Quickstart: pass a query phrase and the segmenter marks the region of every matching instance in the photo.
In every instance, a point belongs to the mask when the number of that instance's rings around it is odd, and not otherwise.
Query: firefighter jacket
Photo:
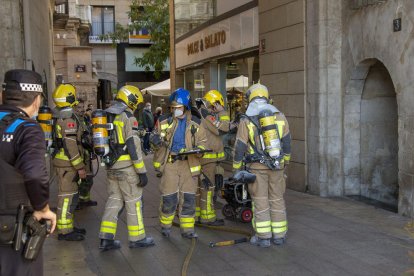
[[[1,138],[0,143],[0,174],[3,178],[0,182],[0,212],[11,209],[15,212],[20,203],[27,204],[29,200],[32,206],[36,210],[40,210],[44,208],[48,202],[49,198],[49,179],[44,156],[46,150],[45,137],[41,128],[37,122],[28,118],[27,114],[20,109],[16,107],[8,105],[0,105],[0,120],[2,121],[0,127],[0,134]],[[18,118],[12,121],[6,123],[7,115],[18,114]]]
[[[53,161],[53,165],[60,168],[73,167],[76,171],[85,168],[84,157],[84,150],[81,143],[83,131],[84,131],[82,124],[73,113],[73,109],[68,107],[62,108],[57,107],[53,110],[54,124],[54,135],[55,151]]]
[[[171,145],[176,129],[177,131],[178,120],[172,117],[170,113],[166,115],[162,115],[159,119],[158,132],[164,141],[154,154],[153,166],[156,170],[163,172],[165,166],[169,159],[171,152]],[[196,148],[206,149],[206,143],[207,141],[205,129],[201,125],[201,121],[197,116],[192,115],[190,111],[186,111],[186,120],[185,139],[186,149],[189,150]],[[200,174],[201,169],[200,158],[196,155],[188,155],[188,162],[192,176],[196,176]]]
[[[236,139],[234,151],[233,168],[235,170],[241,169],[244,157],[245,158],[247,167],[253,169],[270,169],[267,165],[260,163],[259,159],[266,155],[261,146],[259,131],[255,125],[259,126],[258,116],[251,117],[242,117],[239,124]],[[281,161],[282,167],[288,164],[290,160],[291,150],[291,137],[288,123],[283,113],[274,113],[275,121],[280,138],[281,144],[281,153],[283,157]]]
[[[146,173],[146,170],[142,155],[140,138],[138,136],[138,122],[136,118],[135,118],[131,109],[127,108],[121,113],[115,116],[113,123],[114,126],[113,135],[111,135],[111,142],[115,143],[115,147],[119,152],[117,160],[114,164],[110,169],[116,170],[134,166],[135,170],[137,174],[142,174]]]
[[[201,118],[201,126],[205,129],[207,137],[208,137],[206,145],[208,149],[212,149],[213,152],[204,154],[201,159],[201,165],[205,164],[220,161],[225,159],[224,147],[221,135],[225,134],[229,131],[230,125],[230,118],[227,112],[224,110],[216,115],[209,112],[206,108],[202,107],[200,110]]]

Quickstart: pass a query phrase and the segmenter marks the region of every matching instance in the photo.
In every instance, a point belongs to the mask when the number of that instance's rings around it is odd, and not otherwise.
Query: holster
[[[29,238],[26,243],[23,254],[25,259],[30,260],[35,260],[42,248],[45,240],[50,231],[48,226],[45,221],[39,222],[32,216],[27,219],[26,224]]]

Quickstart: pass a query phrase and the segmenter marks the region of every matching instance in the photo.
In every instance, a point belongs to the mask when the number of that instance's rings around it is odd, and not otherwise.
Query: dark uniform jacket
[[[19,125],[15,130],[13,134],[5,134],[4,131],[0,131],[0,176],[1,174],[0,186],[0,211],[17,210],[18,204],[23,203],[30,203],[34,210],[41,210],[48,204],[49,196],[49,179],[45,160],[46,146],[44,134],[41,128],[37,122],[28,118],[27,114],[17,107],[5,105],[0,105],[0,114],[4,112],[13,112],[20,113],[24,122]]]

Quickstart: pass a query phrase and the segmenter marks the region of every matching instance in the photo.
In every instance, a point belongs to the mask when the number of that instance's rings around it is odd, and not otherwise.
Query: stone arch
[[[398,107],[394,83],[388,69],[379,59],[371,58],[363,61],[355,67],[347,84],[344,97],[344,134],[343,138],[344,154],[344,194],[361,196],[378,201],[395,208],[398,206]]]

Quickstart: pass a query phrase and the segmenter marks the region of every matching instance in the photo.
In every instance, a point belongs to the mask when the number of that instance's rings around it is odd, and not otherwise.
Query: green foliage
[[[128,15],[132,23],[127,28],[117,23],[114,31],[116,32],[100,36],[101,40],[107,39],[112,41],[114,44],[118,41],[128,41],[128,36],[130,32],[144,28],[148,30],[151,36],[150,40],[152,43],[148,51],[141,57],[135,57],[134,64],[141,66],[148,72],[152,66],[155,70],[154,75],[158,80],[164,67],[164,63],[169,57],[170,42],[169,37],[169,7],[168,0],[132,0],[131,9]]]

